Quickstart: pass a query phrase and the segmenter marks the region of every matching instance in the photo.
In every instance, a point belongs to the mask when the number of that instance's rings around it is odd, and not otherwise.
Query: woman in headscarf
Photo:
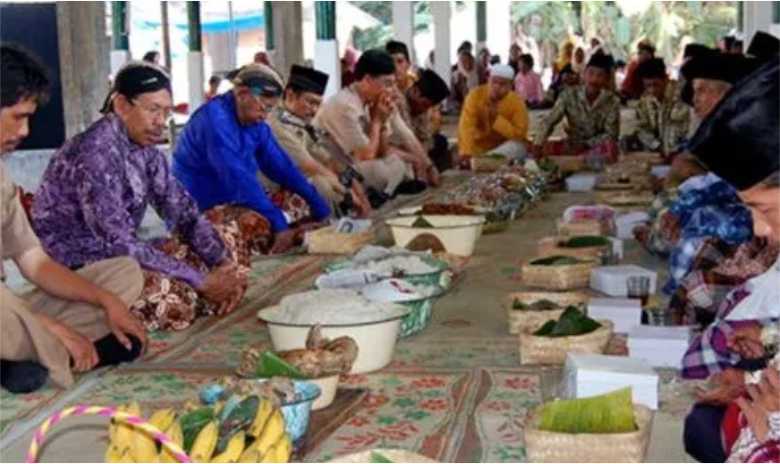
[[[470,52],[465,50],[460,52],[455,70],[452,75],[451,79],[452,99],[458,107],[462,106],[463,102],[470,91],[480,85],[480,79],[474,57]]]
[[[559,48],[559,52],[558,56],[556,60],[553,64],[553,80],[557,79],[558,74],[563,70],[565,66],[570,64],[572,60],[574,51],[574,44],[571,40],[567,38],[561,45]]]

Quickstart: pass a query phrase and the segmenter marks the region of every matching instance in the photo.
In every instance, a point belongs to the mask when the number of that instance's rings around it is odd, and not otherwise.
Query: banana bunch
[[[223,403],[213,407],[186,408],[182,416],[178,417],[173,409],[162,409],[154,412],[148,421],[159,430],[165,432],[167,436],[190,456],[193,462],[229,463],[233,462],[288,463],[292,453],[292,443],[285,430],[285,421],[280,409],[267,399],[253,395],[238,401]],[[151,435],[124,422],[112,420],[109,430],[109,445],[105,455],[105,462],[176,462],[175,458],[166,447],[162,447]],[[119,407],[121,411],[141,417],[141,411],[137,402]]]

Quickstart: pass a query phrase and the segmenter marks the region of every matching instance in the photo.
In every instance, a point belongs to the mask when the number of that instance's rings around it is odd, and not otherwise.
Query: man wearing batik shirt
[[[639,101],[636,110],[638,121],[637,132],[626,142],[636,151],[648,151],[657,152],[665,156],[671,155],[680,151],[689,129],[690,109],[680,99],[680,91],[675,82],[668,79],[664,62],[661,58],[653,58],[640,64],[637,72],[642,80],[645,92]]]
[[[225,242],[218,231],[199,213],[196,203],[172,174],[165,155],[154,146],[162,140],[171,109],[171,82],[164,70],[150,63],[130,62],[117,74],[114,86],[103,109],[105,116],[66,143],[53,157],[45,172],[32,209],[33,225],[47,252],[58,261],[74,269],[108,258],[128,256],[137,261],[144,270],[145,284],[141,299],[130,308],[149,330],[184,329],[200,314],[225,313],[236,307],[246,286],[245,275],[248,269],[239,269],[235,257],[240,247],[237,224],[221,225]],[[157,245],[138,238],[139,228],[150,204],[175,238]]]
[[[534,154],[541,157],[543,145],[558,123],[565,117],[568,123],[568,152],[574,156],[594,149],[612,158],[617,158],[617,145],[620,129],[620,99],[614,92],[607,90],[614,62],[611,56],[597,53],[590,60],[585,70],[583,85],[567,88],[561,93],[551,111],[544,119],[534,141]]]

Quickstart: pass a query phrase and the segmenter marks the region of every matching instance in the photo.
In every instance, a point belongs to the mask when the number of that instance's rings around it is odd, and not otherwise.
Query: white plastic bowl
[[[332,339],[343,336],[350,336],[356,341],[358,348],[358,355],[350,373],[363,373],[375,371],[383,368],[391,362],[400,330],[402,318],[408,315],[409,309],[406,307],[406,311],[392,318],[374,322],[353,324],[320,324],[322,335],[327,338]],[[283,351],[304,348],[307,336],[313,325],[309,324],[295,324],[276,322],[280,319],[276,315],[279,311],[279,306],[273,306],[259,311],[257,316],[268,324],[271,340],[275,351]],[[316,307],[311,309],[316,312]]]
[[[308,379],[307,381],[316,385],[320,388],[321,392],[320,396],[315,400],[312,406],[312,410],[315,411],[326,408],[332,404],[335,398],[337,392],[340,376],[338,374],[314,379]]]
[[[391,218],[385,221],[390,228],[397,246],[404,247],[418,236],[424,234],[430,234],[436,237],[442,244],[448,253],[460,256],[472,256],[477,239],[482,235],[482,228],[485,222],[485,217],[478,215],[471,216],[459,215],[421,215],[423,216],[402,217]],[[412,225],[419,217],[423,218],[431,224],[433,228],[425,228],[413,227]]]

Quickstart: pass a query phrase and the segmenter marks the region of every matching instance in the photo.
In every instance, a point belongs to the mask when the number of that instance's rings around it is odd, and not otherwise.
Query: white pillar
[[[488,22],[487,35],[487,45],[492,55],[499,55],[504,63],[507,61],[509,50],[511,43],[511,2],[507,0],[488,0],[486,4]]]
[[[314,68],[329,75],[328,82],[324,96],[326,98],[338,92],[341,88],[341,67],[338,42],[336,39],[324,40],[319,39],[315,43]]]
[[[414,4],[410,1],[392,1],[392,15],[394,34],[395,39],[406,44],[409,50],[411,63],[416,64],[414,41]]]
[[[778,32],[777,26],[773,29],[773,2],[767,1],[751,1],[742,3],[743,11],[743,29],[745,49],[746,50],[756,31],[761,31],[777,34]]]
[[[131,59],[131,53],[127,50],[111,50],[110,55],[110,73],[113,78],[122,66],[126,63]]]
[[[434,24],[435,51],[434,56],[434,69],[445,82],[450,83],[450,78],[452,61],[451,52],[450,25],[451,15],[451,1],[437,1],[435,2],[430,2],[430,6]]]
[[[198,51],[189,51],[188,56],[189,95],[189,113],[191,114],[203,103],[205,86],[204,83],[204,70],[203,53]]]

